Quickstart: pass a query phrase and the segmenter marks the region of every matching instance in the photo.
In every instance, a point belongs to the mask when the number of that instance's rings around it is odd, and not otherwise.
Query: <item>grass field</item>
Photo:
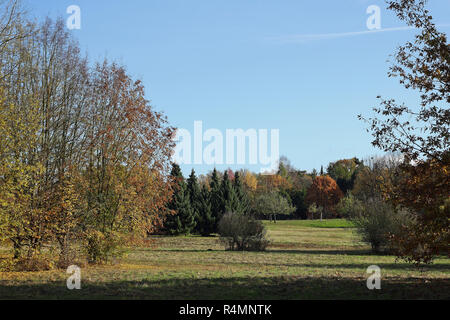
[[[410,265],[400,261],[396,262],[395,257],[371,254],[367,246],[357,242],[351,224],[342,220],[327,221],[279,221],[275,224],[266,222],[272,243],[266,252],[227,252],[215,237],[208,238],[194,237],[155,237],[152,247],[131,249],[128,255],[113,265],[82,267],[82,290],[67,290],[66,285],[67,275],[63,269],[41,272],[0,272],[0,299],[7,299],[181,299],[450,299],[450,258],[437,259],[434,263],[421,271]],[[381,290],[368,290],[366,286],[366,268],[374,264],[381,267]]]

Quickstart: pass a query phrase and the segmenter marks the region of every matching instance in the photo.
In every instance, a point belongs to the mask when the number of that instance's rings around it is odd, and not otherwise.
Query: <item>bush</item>
[[[250,216],[232,213],[226,213],[219,222],[218,229],[221,242],[225,243],[226,250],[257,251],[264,251],[270,242],[266,237],[266,230],[262,222],[255,219]]]
[[[124,240],[120,234],[111,232],[109,233],[104,233],[94,230],[87,233],[86,238],[85,245],[85,249],[88,261],[91,264],[100,263],[100,264],[109,262],[112,257],[118,257],[124,253]]]
[[[45,271],[54,269],[55,267],[54,261],[52,261],[51,257],[41,255],[33,257],[29,258],[25,257],[21,257],[16,259],[5,259],[0,262],[0,270],[4,272],[20,272],[29,271],[33,272],[40,271]]]
[[[393,206],[381,200],[374,200],[364,203],[358,203],[356,207],[360,210],[349,210],[350,217],[349,218],[354,224],[358,233],[363,241],[371,245],[373,252],[378,253],[382,252],[391,253],[394,248],[394,244],[390,241],[391,236],[399,233],[403,225],[410,225],[414,223],[413,217],[408,211],[394,208]]]

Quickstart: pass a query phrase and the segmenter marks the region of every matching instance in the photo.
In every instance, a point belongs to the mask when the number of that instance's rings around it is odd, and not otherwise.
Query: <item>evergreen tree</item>
[[[166,217],[165,227],[168,232],[173,235],[184,234],[189,234],[193,230],[195,226],[194,211],[191,206],[187,185],[182,175],[180,167],[177,164],[173,163],[171,174],[172,179],[175,181],[174,189],[174,193],[167,207],[175,213]]]
[[[237,198],[239,202],[239,208],[237,212],[245,214],[248,213],[250,205],[249,202],[248,196],[244,188],[244,186],[240,176],[239,172],[236,172],[234,181],[233,185]]]
[[[229,212],[236,213],[243,213],[241,208],[240,203],[232,183],[229,178],[227,170],[225,171],[221,186],[222,200],[223,201],[222,206],[222,214]]]
[[[223,201],[222,197],[220,181],[218,173],[216,169],[214,169],[212,175],[210,185],[210,201],[211,205],[212,215],[215,220],[215,230],[217,230],[217,225],[221,217],[223,208]]]
[[[315,179],[317,176],[317,170],[315,168],[311,171],[313,172],[309,175],[313,178],[311,179]]]
[[[172,169],[170,175],[172,178],[177,179],[184,179],[181,169],[179,165],[175,163],[172,163]]]
[[[191,206],[194,212],[194,219],[198,222],[198,218],[200,209],[201,196],[201,192],[196,175],[195,176],[195,171],[193,168],[188,179],[187,180],[187,188]]]
[[[198,221],[197,226],[197,231],[200,235],[204,236],[208,236],[217,231],[216,228],[216,220],[212,212],[211,198],[210,193],[206,185],[203,185],[201,192],[199,211]]]

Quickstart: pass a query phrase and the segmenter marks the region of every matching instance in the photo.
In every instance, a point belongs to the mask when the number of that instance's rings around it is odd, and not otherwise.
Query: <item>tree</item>
[[[399,166],[402,160],[398,155],[386,155],[382,157],[371,157],[363,161],[364,165],[358,169],[352,193],[357,199],[365,202],[377,199],[381,199],[387,201],[391,196],[387,193],[391,186],[399,184],[400,182],[401,173],[399,169]]]
[[[196,222],[196,225],[198,225],[198,219],[200,214],[202,197],[201,192],[200,186],[199,186],[197,178],[195,174],[195,170],[193,168],[189,177],[187,180],[187,190],[189,197],[191,206],[194,213],[194,218]]]
[[[423,263],[430,263],[437,256],[443,254],[449,255],[448,244],[450,241],[450,200],[449,196],[450,186],[450,179],[448,179],[448,173],[450,170],[450,160],[445,164],[440,163],[433,159],[421,162],[414,166],[408,165],[400,165],[401,174],[400,183],[387,186],[386,192],[391,197],[390,199],[394,204],[403,208],[408,208],[416,213],[416,219],[417,223],[403,226],[402,232],[392,235],[392,241],[396,241],[399,245],[396,248],[396,253],[408,261],[418,264]]]
[[[248,171],[245,171],[243,174],[243,183],[246,190],[248,190],[248,192],[255,192],[257,189],[258,185],[258,181],[255,175]]]
[[[348,193],[345,197],[341,199],[336,208],[337,213],[342,217],[345,218],[349,218],[353,216],[357,216],[359,214],[364,210],[362,201],[357,199],[352,193]]]
[[[216,221],[213,215],[211,207],[211,198],[210,193],[206,185],[203,185],[201,192],[199,211],[198,219],[197,224],[197,230],[200,235],[205,236],[209,236],[213,233],[217,231],[216,228]]]
[[[374,109],[375,117],[366,119],[360,115],[359,118],[367,122],[374,138],[371,144],[387,152],[401,152],[405,158],[401,168],[406,179],[405,183],[393,185],[394,201],[417,211],[418,223],[414,230],[405,230],[405,239],[397,241],[403,244],[403,250],[399,250],[399,255],[416,262],[430,262],[433,256],[442,253],[448,253],[448,249],[436,244],[436,239],[448,239],[450,233],[448,210],[445,210],[445,202],[450,190],[445,182],[448,178],[445,167],[449,164],[450,110],[448,106],[450,99],[450,47],[445,33],[438,31],[432,17],[426,8],[427,0],[388,0],[388,9],[394,11],[399,19],[419,30],[413,42],[408,42],[399,48],[394,57],[394,62],[390,68],[389,77],[398,77],[406,89],[418,90],[420,94],[419,105],[415,107],[399,104],[393,99],[381,99],[381,106]],[[414,180],[429,181],[421,186],[429,185],[438,186],[447,197],[442,197],[440,192],[432,196],[426,188],[417,188]],[[421,204],[406,201],[412,196],[420,199]],[[422,176],[426,171],[428,176]]]
[[[311,204],[315,203],[319,206],[322,206],[326,215],[336,216],[335,207],[343,196],[343,194],[336,182],[331,177],[327,176],[318,176],[314,179],[313,183],[307,192],[307,198],[306,196],[307,203]]]
[[[221,213],[223,214],[227,212],[231,212],[241,214],[243,213],[243,209],[235,189],[232,183],[229,178],[228,171],[225,171],[221,185],[221,189],[222,203]]]
[[[295,207],[292,206],[286,198],[276,191],[271,191],[273,192],[263,193],[256,197],[254,201],[253,208],[253,212],[257,215],[261,215],[270,220],[276,222],[277,215],[290,215],[295,211]]]
[[[361,162],[356,157],[351,159],[345,159],[330,163],[327,169],[328,175],[335,180],[340,188],[344,194],[353,189],[354,184],[358,171],[361,167]]]
[[[120,238],[131,234],[141,237],[146,236],[151,227],[148,213],[164,212],[165,202],[170,199],[170,188],[153,189],[165,183],[171,184],[167,177],[172,149],[174,144],[172,138],[174,132],[173,128],[167,126],[166,118],[161,114],[154,111],[145,98],[144,89],[140,81],[134,81],[126,72],[124,67],[105,61],[101,64],[97,64],[91,75],[91,82],[85,132],[83,136],[86,140],[79,164],[82,171],[83,183],[83,195],[86,200],[83,216],[83,227],[87,236],[86,246],[97,245],[101,248],[110,248],[109,244],[104,246],[102,242]],[[88,248],[89,252],[98,252],[97,248]],[[149,191],[153,196],[145,201]],[[146,190],[141,188],[143,184],[151,189]],[[92,257],[92,262],[96,262],[96,257]],[[92,234],[93,240],[89,240]]]
[[[54,22],[49,19],[40,24],[28,22],[14,1],[8,1],[0,19],[0,77],[1,97],[0,124],[3,138],[0,165],[5,171],[0,173],[1,205],[9,205],[0,209],[1,234],[13,243],[16,258],[23,256],[30,261],[43,256],[41,249],[45,243],[56,242],[59,246],[60,263],[69,263],[68,252],[81,242],[90,262],[99,262],[107,259],[114,245],[129,238],[145,236],[159,225],[166,212],[165,205],[171,194],[171,183],[168,179],[169,162],[174,144],[172,138],[174,130],[168,126],[166,116],[154,111],[146,99],[143,85],[129,76],[124,67],[106,62],[90,67],[86,58],[81,57],[79,46],[66,29],[63,19]]]
[[[236,212],[248,213],[249,209],[249,201],[248,196],[244,188],[244,185],[242,179],[241,181],[241,176],[239,172],[237,172],[233,175],[235,176],[233,183],[233,187],[235,191],[236,195],[236,196],[239,202],[239,208]]]
[[[301,217],[299,218],[306,219],[307,217],[307,212],[308,206],[307,208],[306,202],[307,188],[298,188],[292,187],[294,188],[289,189],[286,191],[290,198],[292,203],[296,209],[294,213],[296,217]]]
[[[269,175],[261,175],[261,173],[258,177],[258,187],[259,191],[264,192],[268,192],[272,190],[276,190],[287,189],[291,187],[291,184],[287,177],[283,177],[277,174]]]
[[[407,42],[404,46],[400,46],[394,57],[395,61],[390,68],[389,77],[400,77],[400,83],[408,89],[415,89],[421,92],[419,107],[415,110],[405,105],[398,105],[394,99],[388,100],[381,100],[381,107],[373,110],[381,117],[368,119],[374,140],[372,141],[373,145],[387,152],[400,152],[407,156],[408,160],[434,159],[440,162],[444,161],[443,157],[448,150],[449,142],[450,109],[446,106],[450,101],[450,47],[448,43],[446,34],[438,31],[429,12],[425,9],[426,0],[397,0],[388,2],[388,8],[396,13],[399,19],[404,21],[410,26],[417,28],[420,32],[415,38],[415,42]],[[364,120],[361,114],[359,117]]]
[[[0,3],[0,12],[3,12],[0,16],[0,56],[3,56],[3,54],[8,52],[8,46],[13,42],[29,37],[32,33],[27,33],[24,28],[22,28],[24,21],[24,11],[19,0],[2,0]],[[5,74],[0,75],[0,79],[4,79]]]
[[[217,229],[217,225],[223,213],[223,201],[220,182],[219,176],[217,171],[214,167],[214,169],[212,173],[210,184],[210,192],[211,206],[212,214],[214,218],[216,223],[215,225],[215,229]]]
[[[320,219],[322,222],[323,214],[323,207],[321,206],[317,206],[316,203],[312,203],[308,208],[308,211],[311,215],[311,219],[314,219],[315,214],[320,213]]]
[[[36,206],[35,196],[38,192],[39,186],[36,182],[42,174],[43,168],[42,163],[33,160],[33,151],[38,143],[40,119],[37,112],[37,104],[32,104],[25,107],[9,103],[4,89],[0,86],[0,240],[13,243],[14,258],[19,259],[25,251],[26,257],[31,258],[39,251],[42,245],[42,240],[49,236],[50,228],[45,215]]]
[[[187,185],[181,173],[180,167],[175,163],[173,163],[173,167],[171,172],[171,176],[174,183],[174,187],[172,200],[168,203],[168,207],[172,212],[172,214],[167,216],[165,224],[166,229],[171,235],[187,234],[191,233],[195,226],[196,221],[195,220],[194,211],[191,205],[189,193]]]
[[[317,177],[318,173],[317,175],[317,170],[314,168],[311,173],[310,175],[313,180]]]

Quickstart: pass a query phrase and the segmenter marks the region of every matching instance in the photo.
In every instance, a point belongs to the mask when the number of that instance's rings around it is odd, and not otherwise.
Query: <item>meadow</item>
[[[272,243],[265,252],[226,252],[217,237],[186,236],[182,237],[153,236],[149,246],[129,249],[127,255],[108,265],[83,266],[81,270],[82,290],[68,290],[66,286],[67,275],[65,270],[55,270],[35,272],[0,272],[0,299],[234,299],[426,299],[450,299],[450,259],[443,257],[436,259],[432,265],[419,269],[392,256],[371,254],[369,247],[359,242],[352,225],[344,220],[293,220],[274,223],[265,222]],[[367,267],[371,265],[378,265],[381,269],[381,290],[368,290],[366,286]],[[7,248],[1,248],[0,256],[5,256]]]

